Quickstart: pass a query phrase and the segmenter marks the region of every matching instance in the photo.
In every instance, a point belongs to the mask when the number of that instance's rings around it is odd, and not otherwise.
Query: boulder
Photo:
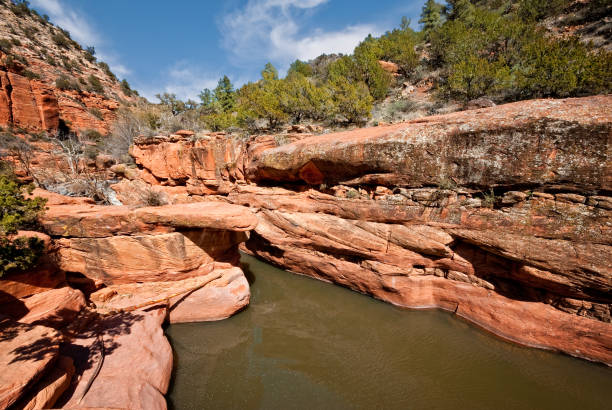
[[[169,311],[168,320],[173,323],[220,320],[229,317],[244,307],[248,304],[250,295],[248,283],[241,269],[237,267],[219,267],[208,274],[177,281],[132,283],[108,286],[92,294],[91,299],[99,312],[110,312],[124,310],[132,310],[141,306],[148,306],[156,303],[168,305]]]
[[[400,69],[399,67],[396,63],[385,61],[379,60],[378,63],[382,69],[389,73],[393,75],[397,75]]]
[[[250,296],[249,283],[240,268],[235,267],[223,271],[221,276],[206,286],[191,293],[186,297],[178,296],[171,299],[169,313],[169,323],[175,323],[210,321],[214,321],[228,318],[239,311],[244,308],[249,304]]]
[[[466,108],[470,110],[474,109],[487,108],[496,106],[496,104],[490,99],[485,97],[481,97],[481,98],[470,100],[467,104]]]

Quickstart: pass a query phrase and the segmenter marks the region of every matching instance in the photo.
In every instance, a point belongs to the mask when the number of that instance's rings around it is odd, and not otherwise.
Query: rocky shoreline
[[[2,297],[1,346],[0,362],[5,370],[1,376],[0,407],[37,408],[56,406],[67,408],[106,408],[163,409],[172,371],[172,350],[162,330],[162,324],[225,319],[245,307],[250,297],[248,282],[238,264],[238,244],[247,239],[247,233],[258,221],[248,210],[240,206],[205,203],[149,208],[95,206],[83,198],[69,198],[38,190],[33,195],[48,197],[48,209],[41,222],[49,234],[46,260],[36,272],[9,276],[0,281],[0,293]]]
[[[525,345],[553,350],[612,365],[611,287],[612,213],[610,150],[612,139],[612,116],[607,108],[612,102],[610,95],[564,100],[535,100],[420,119],[404,123],[324,135],[292,133],[282,136],[262,136],[242,143],[221,134],[169,136],[137,139],[132,154],[141,169],[141,177],[175,204],[203,199],[247,206],[260,220],[243,249],[286,270],[345,286],[396,305],[415,308],[436,307],[450,311],[506,339]],[[124,181],[117,188],[118,196],[136,183]]]
[[[244,141],[221,133],[199,135],[185,130],[169,136],[138,138],[130,151],[139,169],[116,165],[108,171],[121,181],[112,187],[123,206],[100,206],[85,198],[70,198],[40,190],[33,193],[49,199],[43,220],[47,252],[36,272],[9,275],[0,281],[0,362],[6,370],[1,376],[0,407],[37,408],[46,407],[166,408],[165,398],[172,370],[172,351],[161,324],[225,319],[249,304],[249,285],[239,265],[239,249],[289,271],[328,281],[405,308],[441,308],[509,341],[532,347],[549,349],[612,366],[612,172],[609,153],[612,141],[612,95],[562,100],[535,100],[421,119],[405,123],[318,136],[298,127],[283,135],[259,136]],[[152,191],[169,205],[151,207],[142,201]]]

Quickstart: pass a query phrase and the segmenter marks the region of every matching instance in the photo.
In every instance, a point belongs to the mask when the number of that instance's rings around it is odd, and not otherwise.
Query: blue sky
[[[228,0],[222,1],[190,0],[169,2],[156,0],[30,0],[31,5],[42,14],[48,14],[53,22],[71,32],[73,38],[85,46],[95,46],[99,58],[109,63],[114,72],[152,101],[156,93],[171,92],[184,99],[195,98],[203,88],[214,88],[219,78],[226,73],[236,85],[259,79],[259,72],[269,60],[283,73],[291,62],[298,58],[307,60],[323,53],[349,52],[369,33],[377,35],[398,26],[403,15],[412,18],[412,27],[417,28],[417,23],[424,0],[378,0],[374,1],[338,0]]]

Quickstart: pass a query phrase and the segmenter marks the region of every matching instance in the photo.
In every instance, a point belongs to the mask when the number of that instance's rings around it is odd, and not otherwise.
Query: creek
[[[241,260],[251,286],[251,302],[247,309],[228,319],[218,322],[175,324],[165,329],[175,354],[174,376],[168,397],[169,408],[177,409],[374,409],[606,409],[612,402],[612,369],[585,361],[546,351],[518,346],[501,340],[446,312],[435,310],[404,310],[343,288],[286,272],[244,254]]]

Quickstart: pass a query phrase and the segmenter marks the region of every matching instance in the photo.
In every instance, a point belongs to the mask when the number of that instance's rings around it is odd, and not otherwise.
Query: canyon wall
[[[396,305],[413,308],[442,307],[506,339],[526,345],[556,350],[612,365],[611,289],[612,285],[612,213],[610,148],[612,139],[611,95],[574,99],[528,101],[422,119],[394,125],[315,136],[309,134],[265,136],[246,141],[231,139],[225,135],[159,137],[137,140],[132,153],[147,179],[174,202],[219,201],[250,207],[260,221],[243,249],[285,269],[345,286]],[[182,188],[182,195],[171,195]]]

